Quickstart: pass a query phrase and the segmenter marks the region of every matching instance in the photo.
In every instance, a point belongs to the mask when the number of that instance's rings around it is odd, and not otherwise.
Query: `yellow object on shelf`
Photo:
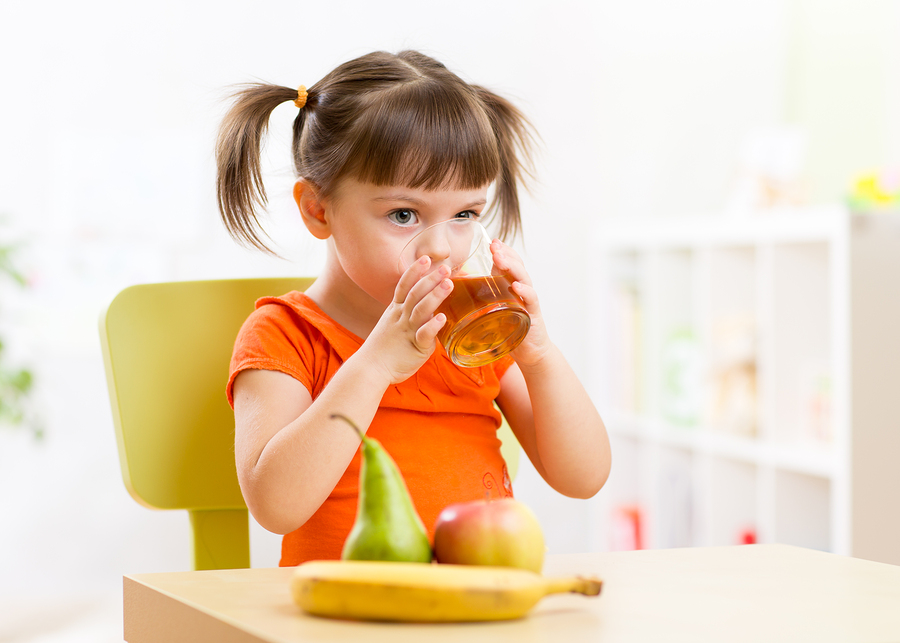
[[[900,172],[889,173],[885,171],[879,172],[872,172],[862,173],[853,182],[848,200],[848,204],[851,210],[857,212],[873,212],[900,211]]]

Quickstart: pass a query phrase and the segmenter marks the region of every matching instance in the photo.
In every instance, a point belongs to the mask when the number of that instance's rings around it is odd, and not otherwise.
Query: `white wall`
[[[23,433],[0,430],[0,605],[9,597],[117,593],[122,573],[188,568],[187,517],[148,511],[133,503],[121,485],[96,330],[98,311],[120,288],[141,281],[315,273],[322,254],[292,216],[287,140],[294,107],[278,108],[271,126],[268,186],[282,249],[291,261],[272,261],[234,246],[218,222],[214,204],[212,143],[228,86],[257,78],[291,86],[313,83],[336,64],[373,49],[417,48],[437,57],[465,77],[509,95],[530,115],[545,141],[539,164],[540,183],[526,202],[524,251],[555,339],[583,377],[591,377],[583,340],[591,331],[584,315],[594,272],[584,232],[596,217],[715,213],[727,203],[739,162],[739,150],[749,132],[789,122],[804,127],[809,142],[811,199],[838,198],[853,171],[900,161],[897,74],[900,66],[898,2],[874,0],[719,0],[598,2],[515,0],[425,4],[411,0],[303,2],[163,1],[138,4],[107,0],[37,3],[7,0],[0,7],[0,214],[8,218],[0,237],[24,240],[22,259],[34,286],[27,294],[0,287],[0,322],[13,355],[35,366],[40,381],[37,397],[48,435],[36,445]],[[517,496],[536,507],[553,553],[604,548],[591,537],[590,502],[562,499],[525,466],[517,482]],[[275,565],[277,540],[256,529],[253,565]]]

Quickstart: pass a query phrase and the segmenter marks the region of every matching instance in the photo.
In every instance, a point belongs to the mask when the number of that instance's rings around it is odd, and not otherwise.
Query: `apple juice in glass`
[[[494,266],[490,249],[490,238],[481,224],[472,219],[457,218],[430,226],[415,236],[401,252],[400,268],[404,270],[421,256],[431,256],[433,266],[446,265],[450,268],[453,290],[436,311],[447,315],[447,321],[438,334],[438,338],[452,361],[459,366],[468,367],[482,366],[496,360],[512,351],[524,338],[530,327],[530,318],[521,301],[512,291],[510,279]]]

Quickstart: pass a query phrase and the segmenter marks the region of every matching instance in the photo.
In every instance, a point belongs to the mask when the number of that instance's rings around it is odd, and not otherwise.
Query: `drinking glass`
[[[433,269],[445,264],[450,268],[453,290],[436,311],[446,315],[447,321],[437,335],[452,362],[463,367],[476,367],[490,363],[509,353],[520,344],[529,330],[531,321],[520,298],[512,292],[510,279],[494,265],[490,247],[491,239],[482,225],[473,219],[456,218],[448,220],[428,227],[411,239],[401,252],[400,267],[405,270],[420,257],[427,255],[431,258]]]

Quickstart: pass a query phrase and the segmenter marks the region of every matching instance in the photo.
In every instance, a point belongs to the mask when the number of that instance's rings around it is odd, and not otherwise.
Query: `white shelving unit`
[[[900,318],[900,215],[852,215],[836,207],[775,211],[739,218],[716,217],[602,223],[595,230],[594,242],[603,278],[600,296],[593,298],[595,378],[590,387],[612,436],[613,472],[599,502],[602,548],[663,547],[734,544],[751,541],[787,543],[900,564]]]

